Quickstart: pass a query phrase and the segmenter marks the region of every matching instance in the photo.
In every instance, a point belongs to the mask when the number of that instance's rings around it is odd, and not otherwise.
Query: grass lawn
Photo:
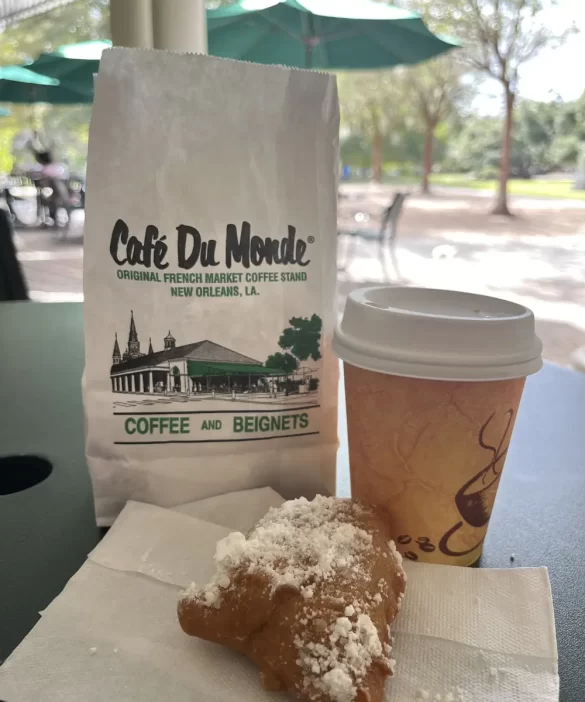
[[[585,200],[585,190],[573,190],[573,180],[546,180],[542,179],[528,180],[511,179],[509,183],[509,192],[516,195],[537,196],[565,199],[572,199]],[[433,184],[448,187],[455,187],[488,190],[496,190],[496,180],[474,180],[463,174],[435,174],[430,177]]]

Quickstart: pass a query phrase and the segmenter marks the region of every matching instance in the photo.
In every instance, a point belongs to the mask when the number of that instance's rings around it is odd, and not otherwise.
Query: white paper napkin
[[[269,487],[259,488],[229,493],[183,504],[172,508],[173,511],[179,512],[227,527],[231,530],[245,533],[263,517],[270,507],[279,507],[285,500],[276,491]]]
[[[120,702],[159,702],[161,697],[178,702],[283,701],[289,698],[262,690],[255,667],[227,649],[183,635],[176,620],[176,602],[179,589],[193,580],[205,583],[213,571],[212,555],[215,542],[229,532],[225,527],[184,514],[138,503],[129,503],[112,529],[60,595],[46,610],[41,621],[0,669],[0,698],[9,702],[102,702],[108,698]],[[402,612],[394,625],[397,671],[387,690],[386,702],[434,701],[449,702],[558,702],[557,656],[550,589],[546,569],[483,570],[408,564],[408,589]],[[234,494],[225,498],[231,511],[238,502]],[[256,497],[269,503],[276,498],[264,492]],[[220,499],[216,514],[223,514]]]

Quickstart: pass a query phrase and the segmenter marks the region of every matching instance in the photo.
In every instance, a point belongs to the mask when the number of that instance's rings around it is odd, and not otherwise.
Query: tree
[[[392,71],[377,71],[364,73],[345,73],[339,75],[339,85],[342,125],[343,129],[353,135],[360,135],[369,144],[374,181],[381,182],[383,173],[383,159],[384,141],[390,137],[393,130],[397,129],[403,120],[404,106],[398,96],[398,81]]]
[[[561,104],[555,116],[554,129],[555,134],[560,137],[564,137],[568,136],[575,137],[582,141],[585,141],[585,91],[578,100]]]
[[[510,176],[516,178],[529,178],[537,174],[544,174],[559,168],[573,169],[577,164],[585,142],[585,120],[579,117],[580,101],[564,103],[560,101],[543,102],[521,99],[515,111],[510,151]],[[501,130],[499,118],[469,115],[449,143],[447,168],[457,171],[472,172],[478,177],[493,178],[497,176],[500,162]]]
[[[279,346],[284,350],[289,350],[299,361],[305,361],[309,358],[315,361],[321,359],[320,346],[322,323],[321,319],[318,315],[313,314],[310,319],[305,317],[291,318],[289,321],[290,327],[285,329],[279,339]]]
[[[548,172],[553,164],[551,157],[551,145],[555,135],[555,126],[556,116],[563,105],[556,102],[545,103],[524,99],[519,102],[514,122],[513,139],[516,134],[519,141],[523,143],[526,152],[528,164],[528,171],[526,175],[529,177],[535,174]]]
[[[54,9],[46,13],[25,19],[10,26],[2,32],[2,41],[0,45],[0,58],[3,64],[33,61],[39,53],[53,51],[60,45],[96,39],[104,39],[109,37],[109,10],[107,0],[76,0],[75,2]]]
[[[577,165],[577,170],[575,182],[574,187],[579,190],[585,190],[585,146],[582,146],[581,153]]]
[[[411,108],[417,113],[424,136],[424,142],[422,156],[422,192],[426,194],[430,188],[429,179],[433,166],[433,153],[436,136],[437,127],[452,115],[457,99],[463,93],[461,79],[465,72],[459,59],[457,50],[453,50],[433,60],[424,62],[408,68],[405,73],[404,94]],[[403,5],[420,14],[429,28],[436,33],[447,33],[453,18],[436,13],[434,3],[429,0],[404,0]],[[468,96],[469,88],[464,91]]]
[[[575,167],[578,163],[585,143],[575,134],[573,135],[561,135],[555,138],[551,145],[549,154],[551,162],[558,168]]]
[[[417,121],[414,116],[412,118],[396,125],[382,141],[382,159],[385,167],[391,165],[392,171],[397,169],[406,174],[410,174],[415,171],[422,160],[423,146],[423,138]],[[344,128],[340,141],[340,155],[343,164],[347,164],[362,169],[371,167],[371,153],[369,141],[359,133],[347,133]],[[447,131],[443,122],[436,131],[435,150],[439,156],[444,154]],[[397,93],[396,99],[403,99]]]
[[[575,28],[571,27],[560,35],[554,35],[542,21],[540,13],[543,9],[543,0],[428,0],[434,4],[437,12],[457,17],[452,29],[464,43],[463,57],[470,67],[494,78],[501,84],[504,97],[504,118],[502,131],[500,164],[497,196],[493,212],[497,214],[509,215],[508,198],[508,181],[510,171],[514,110],[518,95],[519,68],[546,46],[561,40]]]
[[[281,371],[285,373],[294,373],[298,368],[298,360],[291,354],[287,352],[283,353],[277,352],[266,359],[265,366],[268,368]]]
[[[3,31],[0,46],[0,63],[4,65],[22,63],[34,60],[42,52],[49,52],[64,44],[109,37],[109,10],[107,0],[77,0],[69,5],[58,7],[46,13],[26,19],[11,25]],[[73,168],[82,168],[86,156],[90,106],[67,106],[11,105],[12,116],[0,118],[0,170],[9,171],[12,165],[12,156],[10,146],[16,134],[26,128],[44,128],[56,146],[57,158],[66,158]]]
[[[472,173],[476,178],[491,179],[497,177],[500,163],[501,127],[499,118],[470,116],[462,128],[449,144],[448,167],[453,171]],[[530,136],[526,127],[521,120],[518,114],[511,144],[510,173],[515,178],[529,178],[533,173],[547,170],[550,140],[543,143],[530,141]]]
[[[300,361],[306,361],[309,357],[315,361],[321,359],[320,347],[322,320],[318,315],[314,314],[309,318],[305,317],[291,318],[289,322],[290,326],[283,331],[278,342],[284,353],[278,352],[269,356],[265,363],[266,368],[284,371],[286,373],[293,373],[298,369]]]
[[[424,131],[424,143],[422,159],[422,192],[426,194],[430,191],[429,179],[433,165],[433,150],[437,126],[451,114],[457,94],[460,90],[461,66],[451,55],[447,55],[408,69],[405,73],[405,92],[410,94]]]
[[[500,136],[499,123],[498,118],[470,116],[462,126],[458,134],[450,141],[448,150],[447,167],[451,170],[456,172],[473,173],[474,176],[482,178],[492,178],[497,171]]]

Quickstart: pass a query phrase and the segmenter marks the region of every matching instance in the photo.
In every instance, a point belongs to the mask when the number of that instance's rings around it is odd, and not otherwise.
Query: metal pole
[[[313,52],[316,40],[315,36],[314,17],[312,13],[308,12],[306,15],[306,34],[304,38],[305,48],[305,68],[310,70],[313,66]]]
[[[152,0],[152,23],[154,48],[180,52],[207,53],[207,29],[205,8],[203,0]]]
[[[311,69],[313,61],[312,62],[313,56],[313,48],[309,40],[305,44],[305,69]]]
[[[152,31],[152,11],[151,0],[110,0],[110,25],[112,41],[115,46],[119,46],[143,48],[152,48],[153,44]]]

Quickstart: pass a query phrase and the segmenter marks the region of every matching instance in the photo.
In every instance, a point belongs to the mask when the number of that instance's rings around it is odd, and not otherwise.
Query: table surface
[[[83,414],[80,382],[84,361],[82,305],[78,304],[41,304],[25,302],[0,304],[0,356],[2,365],[0,455],[26,452],[49,457],[55,468],[48,480],[22,493],[0,497],[0,660],[4,659],[34,625],[40,612],[60,591],[70,576],[78,569],[97,540],[90,484],[84,454]],[[556,615],[562,702],[582,702],[585,698],[585,666],[581,665],[585,646],[585,552],[582,541],[585,523],[585,376],[550,364],[528,380],[480,565],[486,567],[548,566]],[[348,491],[348,454],[344,411],[340,413],[340,449],[338,459],[338,489],[341,494]]]

